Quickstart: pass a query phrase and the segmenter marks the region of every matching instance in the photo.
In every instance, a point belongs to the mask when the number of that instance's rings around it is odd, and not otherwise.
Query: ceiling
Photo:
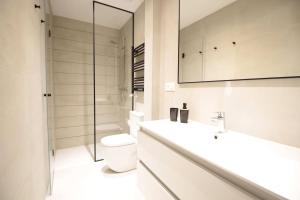
[[[93,0],[51,0],[51,5],[53,14],[55,15],[73,19],[91,23],[93,22],[93,14],[92,10],[93,4]],[[118,29],[122,28],[125,23],[127,22],[131,15],[125,12],[121,12],[115,9],[110,8],[96,3],[95,12],[96,10],[95,20],[96,24],[106,26],[112,28]],[[133,12],[135,12],[138,8],[143,2],[143,0],[98,0],[100,2],[114,6],[120,8]]]
[[[181,19],[180,25],[181,29],[205,17],[230,4],[237,0],[181,0],[181,6],[180,4],[181,14]],[[51,2],[53,14],[59,16],[65,17],[82,21],[92,23],[92,8],[93,0],[50,0]],[[97,3],[96,9],[96,13],[95,18],[96,24],[106,26],[112,28],[118,29],[122,28],[124,24],[128,21],[131,16],[127,13],[123,12],[103,6]],[[133,12],[135,12],[144,0],[98,0],[100,2],[124,9]]]
[[[186,27],[191,24],[209,15],[226,6],[236,1],[237,0],[181,0],[180,10],[181,12],[180,21],[180,25],[181,29]]]

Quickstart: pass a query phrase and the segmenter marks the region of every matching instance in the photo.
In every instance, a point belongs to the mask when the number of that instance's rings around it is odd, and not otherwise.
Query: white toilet
[[[143,113],[135,111],[130,111],[128,123],[130,131],[130,135],[126,133],[103,137],[101,140],[103,151],[103,157],[110,169],[116,172],[123,172],[131,170],[136,168],[137,156],[137,142],[136,137],[139,130],[139,122],[143,121],[144,117]]]

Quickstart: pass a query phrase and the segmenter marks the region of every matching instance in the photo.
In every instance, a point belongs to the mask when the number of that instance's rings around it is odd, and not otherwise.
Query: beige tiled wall
[[[132,99],[130,95],[131,93],[131,61],[132,39],[132,20],[129,20],[120,30],[120,34],[121,34],[119,47],[121,48],[119,49],[120,55],[120,66],[119,81],[119,85],[121,89],[120,93],[121,97],[120,101],[121,117],[123,123],[123,127],[127,127],[126,130],[128,133],[128,128],[127,121],[129,117],[129,114],[128,114],[132,107],[131,102],[132,104]]]
[[[55,106],[56,144],[57,148],[63,148],[90,143],[93,137],[93,55],[92,24],[55,16],[54,19],[54,39],[53,48],[55,96]],[[118,82],[118,77],[119,63],[118,44],[120,37],[120,31],[100,26],[96,26],[96,99],[97,103],[96,110],[97,115],[96,120],[96,124],[120,124],[120,94]]]
[[[14,1],[6,0],[1,0],[0,7],[0,87],[1,94],[0,101],[0,190],[0,200],[41,200],[45,198],[48,187],[48,164],[47,135],[45,131],[44,121],[45,117],[43,107],[45,100],[42,94],[43,93],[42,80],[46,81],[41,72],[45,69],[45,62],[43,53],[46,50],[40,47],[46,42],[43,32],[45,26],[39,22],[44,15],[42,9],[34,9],[33,0],[18,0]]]

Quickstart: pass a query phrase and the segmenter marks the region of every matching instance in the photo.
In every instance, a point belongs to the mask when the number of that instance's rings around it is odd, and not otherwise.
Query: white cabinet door
[[[138,185],[142,192],[144,196],[147,200],[175,200],[172,196],[157,180],[139,161],[138,163],[138,168],[137,172],[138,178]]]
[[[138,136],[138,158],[172,191],[179,199],[186,200],[197,200],[201,199],[206,200],[252,200],[257,198],[219,176],[204,168],[171,149],[150,136],[142,132],[140,132]]]

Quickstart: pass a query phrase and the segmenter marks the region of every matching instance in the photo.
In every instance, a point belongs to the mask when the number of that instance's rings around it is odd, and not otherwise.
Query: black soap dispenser
[[[188,123],[188,119],[189,111],[187,108],[187,103],[183,103],[183,107],[180,111],[180,119],[181,123]]]

